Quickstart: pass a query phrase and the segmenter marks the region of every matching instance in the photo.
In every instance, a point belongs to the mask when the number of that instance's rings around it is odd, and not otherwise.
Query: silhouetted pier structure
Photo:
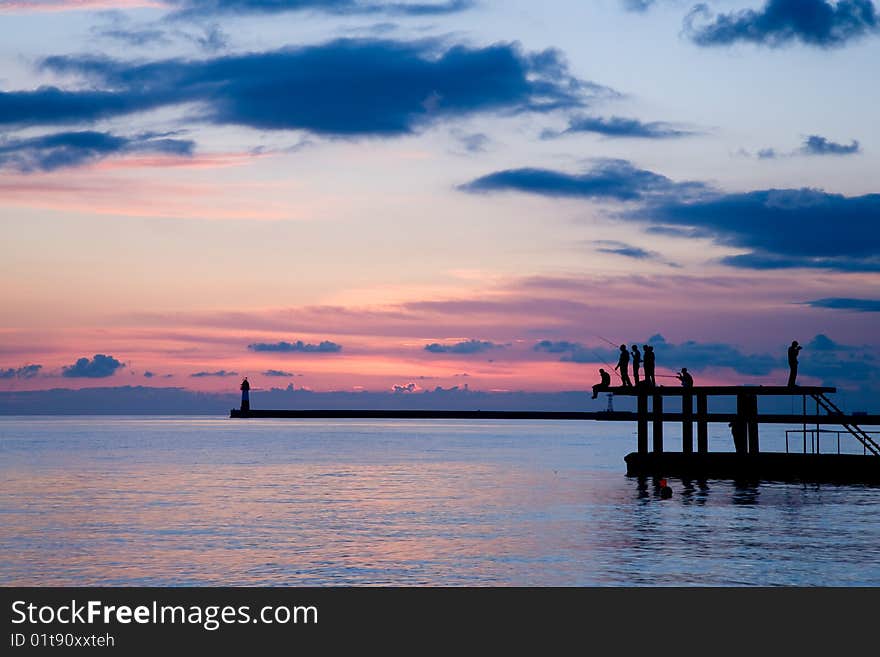
[[[616,395],[637,397],[637,451],[626,456],[627,472],[633,475],[673,475],[689,477],[733,476],[775,479],[880,480],[880,445],[860,425],[880,424],[879,416],[844,414],[827,395],[836,392],[836,388],[815,386],[696,386],[694,387],[616,388],[611,391]],[[762,453],[760,447],[760,425],[769,423],[802,424],[804,436],[804,453]],[[815,452],[806,453],[807,425],[814,425],[817,438],[822,424],[841,426],[862,445],[863,454],[820,454],[818,439],[813,444]],[[708,452],[708,424],[720,419],[739,426],[744,436],[736,452]],[[798,397],[802,399],[802,414],[758,414],[758,398],[775,396]],[[666,452],[664,448],[664,422],[681,421],[682,448],[680,452]],[[709,413],[709,400],[718,397],[736,397],[736,411],[730,415]],[[681,412],[674,417],[664,412],[664,399],[668,397],[681,398]],[[807,413],[808,398],[815,403],[815,413]],[[651,449],[649,452],[649,423],[652,429]],[[696,425],[696,450],[694,444],[694,425]]]
[[[627,474],[639,476],[678,476],[698,479],[711,477],[732,478],[829,480],[834,481],[880,481],[880,444],[859,425],[880,425],[880,415],[846,414],[826,395],[836,392],[836,388],[817,386],[734,386],[642,387],[610,387],[602,392],[636,398],[636,411],[567,412],[563,411],[399,410],[231,410],[231,418],[271,418],[501,420],[579,420],[635,422],[637,426],[637,451],[626,455]],[[760,446],[760,424],[801,424],[804,437],[804,453],[762,452]],[[806,437],[808,433],[820,436],[820,425],[840,426],[863,446],[863,454],[819,453],[818,440],[810,443],[814,451],[806,452]],[[737,426],[743,437],[735,452],[709,452],[708,426],[711,422]],[[758,398],[783,396],[802,398],[802,414],[758,413]],[[682,451],[666,451],[664,441],[664,423],[681,423]],[[710,399],[732,397],[737,401],[735,411],[710,412]],[[664,411],[664,400],[670,397],[680,400],[680,411]],[[815,412],[807,413],[808,399],[815,403]]]

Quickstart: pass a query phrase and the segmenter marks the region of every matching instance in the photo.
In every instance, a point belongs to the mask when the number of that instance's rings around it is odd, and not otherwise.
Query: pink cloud
[[[589,388],[603,362],[613,364],[613,343],[641,341],[658,332],[670,342],[728,342],[747,354],[771,354],[794,336],[803,341],[820,332],[854,344],[872,343],[870,329],[853,325],[844,315],[824,313],[793,302],[791,279],[739,275],[704,279],[677,275],[662,277],[570,277],[506,279],[486,288],[477,296],[424,300],[402,300],[397,303],[370,307],[317,305],[285,308],[166,313],[144,312],[99,318],[100,330],[85,326],[62,330],[4,331],[3,366],[9,367],[25,362],[42,363],[49,373],[77,354],[110,353],[131,365],[130,371],[149,370],[175,374],[174,384],[206,390],[226,390],[229,380],[190,379],[191,372],[228,370],[259,377],[261,372],[275,368],[298,373],[297,383],[318,390],[349,389],[356,385],[371,390],[386,390],[402,381],[432,380],[432,385],[455,386],[464,370],[473,389],[565,390]],[[316,343],[329,339],[344,346],[339,354],[252,352],[246,346],[254,342],[299,341]],[[429,353],[423,347],[431,342],[451,343],[470,339],[488,340],[506,347],[479,354]],[[747,376],[728,370],[712,369],[696,373],[702,383],[771,382],[779,378],[774,371],[765,377]],[[584,345],[578,359],[595,362],[563,362],[561,353],[536,352],[533,347],[541,339],[572,341]],[[812,288],[825,289],[829,282],[803,282],[794,289],[809,296]],[[658,373],[667,374],[684,363],[658,363]],[[48,378],[38,384],[50,387],[59,383]],[[278,385],[278,379],[266,379],[265,385]]]

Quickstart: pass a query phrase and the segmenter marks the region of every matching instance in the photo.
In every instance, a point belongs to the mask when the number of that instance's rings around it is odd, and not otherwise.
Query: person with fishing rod
[[[630,359],[630,354],[625,343],[620,346],[620,353],[618,363],[613,369],[618,370],[621,378],[621,383],[622,387],[634,387],[629,376],[628,370]]]
[[[694,380],[692,376],[688,371],[686,367],[683,367],[679,373],[675,375],[681,382],[682,386],[686,388],[694,388]]]
[[[637,345],[633,344],[631,353],[632,359],[633,380],[635,387],[639,387],[640,381],[640,377],[639,372],[642,360],[642,356]]]

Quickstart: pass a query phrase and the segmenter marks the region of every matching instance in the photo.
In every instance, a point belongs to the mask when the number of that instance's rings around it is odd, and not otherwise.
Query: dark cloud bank
[[[299,340],[293,343],[284,341],[273,343],[254,343],[247,346],[251,351],[260,352],[301,353],[337,353],[342,350],[342,346],[331,341],[323,341],[316,345],[308,343]]]
[[[97,354],[91,359],[85,357],[79,358],[73,365],[62,367],[62,376],[69,378],[104,378],[112,376],[118,370],[125,367],[123,363],[111,356],[101,354]]]
[[[880,312],[880,299],[835,298],[826,298],[805,302],[805,304],[815,308],[821,308],[837,310],[846,310],[860,312]]]
[[[42,368],[43,365],[33,364],[18,367],[0,368],[0,379],[28,379],[36,377]]]
[[[435,41],[406,42],[387,40],[342,39],[318,45],[195,60],[171,59],[142,63],[91,56],[58,56],[45,59],[42,67],[58,75],[75,75],[87,83],[74,90],[52,87],[0,93],[0,126],[59,125],[88,122],[181,104],[193,105],[193,116],[212,124],[245,126],[265,130],[305,130],[316,134],[339,137],[408,135],[434,122],[481,112],[545,111],[581,105],[585,97],[598,87],[571,77],[558,51],[526,53],[515,44],[497,44],[483,48],[445,47]]]
[[[497,344],[490,341],[483,341],[473,339],[453,344],[448,344],[432,343],[425,346],[423,350],[433,353],[448,353],[462,355],[466,355],[482,353],[496,349],[504,348],[504,345]]]
[[[876,34],[880,28],[880,17],[872,0],[840,0],[836,3],[825,0],[767,0],[760,9],[748,9],[729,13],[713,14],[706,3],[697,4],[685,19],[685,32],[695,44],[702,46],[727,46],[741,41],[766,46],[777,47],[796,42],[823,48],[839,47],[870,34]]]
[[[849,197],[814,189],[773,189],[726,194],[700,182],[676,182],[654,172],[638,168],[628,161],[604,161],[582,174],[532,168],[507,169],[486,175],[459,187],[464,191],[484,193],[514,191],[550,197],[562,197],[636,202],[635,208],[617,214],[619,218],[649,224],[649,230],[685,237],[709,238],[720,244],[743,249],[748,252],[724,258],[723,262],[730,266],[764,270],[794,268],[805,268],[871,272],[880,270],[880,193]]]
[[[644,122],[637,119],[614,116],[610,117],[584,116],[580,116],[570,119],[568,127],[562,131],[545,130],[542,134],[542,139],[549,139],[575,133],[594,133],[610,138],[670,139],[690,136],[698,134],[691,130],[687,130],[670,123],[662,122]]]
[[[23,139],[0,139],[0,170],[7,169],[21,173],[44,172],[64,168],[84,165],[110,156],[135,153],[153,153],[180,156],[191,156],[195,145],[193,141],[170,138],[166,135],[148,133],[131,137],[120,136],[105,132],[87,131],[75,131],[58,133]]]

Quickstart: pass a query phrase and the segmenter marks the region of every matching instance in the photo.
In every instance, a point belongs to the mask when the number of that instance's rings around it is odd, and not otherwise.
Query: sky
[[[700,384],[785,383],[787,344],[801,342],[801,383],[834,384],[869,406],[880,397],[880,122],[876,62],[880,61],[880,8],[870,0],[595,0],[450,0],[0,0],[0,219],[3,231],[0,264],[0,391],[133,386],[228,392],[246,375],[254,387],[406,395],[441,389],[549,393],[589,389],[621,343],[654,344],[662,377],[688,366]]]

